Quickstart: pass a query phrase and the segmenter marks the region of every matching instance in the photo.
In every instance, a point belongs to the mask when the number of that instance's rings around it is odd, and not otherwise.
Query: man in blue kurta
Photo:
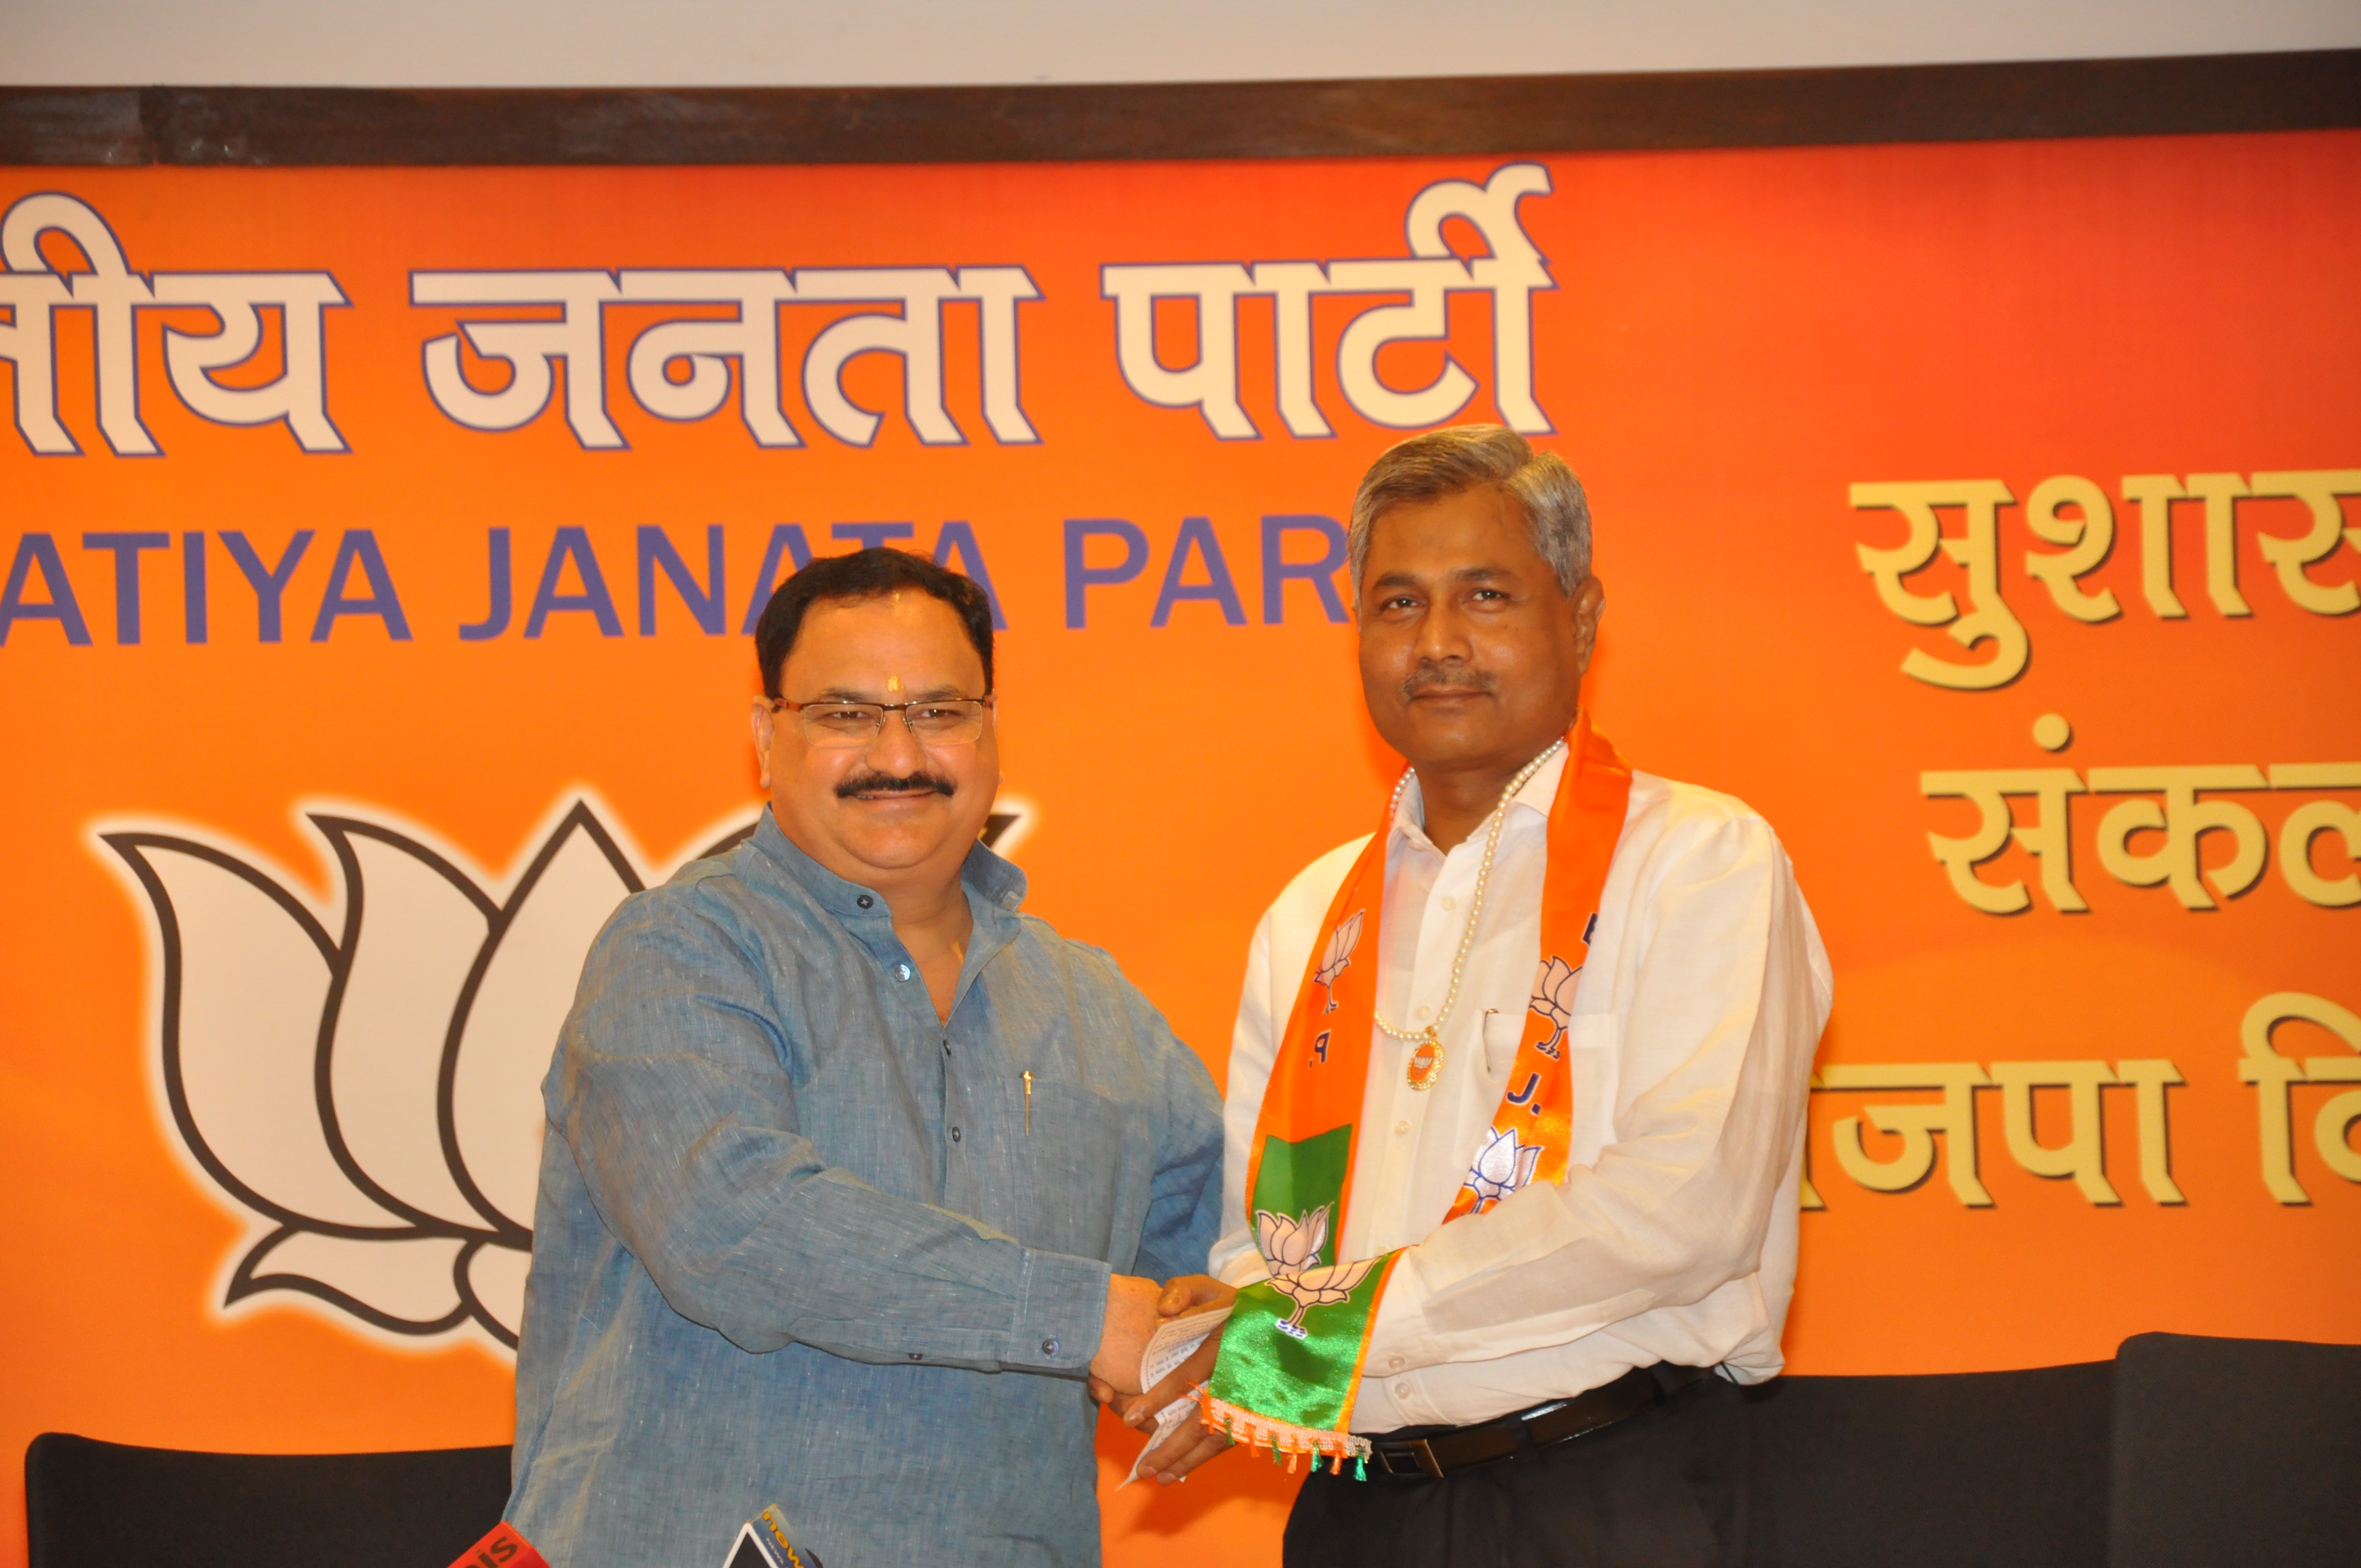
[[[594,945],[544,1088],[548,1122],[518,1375],[513,1522],[557,1568],[719,1568],[740,1523],[774,1503],[829,1567],[1097,1563],[1091,1375],[1129,1390],[1156,1318],[1157,1280],[1202,1270],[1217,1222],[1223,1123],[1209,1073],[1107,957],[1020,913],[1025,877],[978,841],[998,782],[989,601],[974,583],[913,555],[873,549],[813,563],[774,595],[755,637],[765,691],[753,719],[771,807],[750,839],[624,903]]]

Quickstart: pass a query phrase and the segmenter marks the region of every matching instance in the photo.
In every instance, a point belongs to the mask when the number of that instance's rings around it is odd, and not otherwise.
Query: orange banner
[[[1818,1063],[1791,1367],[1811,1373],[1942,1371],[2098,1359],[2136,1331],[2361,1340],[2361,134],[1441,160],[943,168],[0,171],[0,356],[15,428],[0,431],[0,694],[14,894],[0,915],[0,1114],[16,1182],[0,1218],[0,1437],[11,1453],[43,1429],[189,1449],[351,1450],[505,1442],[546,1054],[587,941],[611,905],[752,817],[751,613],[797,560],[874,542],[926,551],[988,581],[1003,614],[1004,847],[1062,932],[1109,948],[1220,1076],[1251,927],[1295,869],[1367,828],[1395,768],[1360,711],[1339,527],[1362,467],[1407,430],[1499,419],[1568,456],[1590,488],[1608,607],[1592,706],[1635,766],[1739,795],[1783,834],[1838,968],[1838,1004]],[[1292,1477],[1230,1459],[1182,1488],[1108,1498],[1109,1560],[1159,1562],[1176,1545],[1271,1563]],[[1110,1424],[1101,1455],[1110,1487],[1137,1443]]]

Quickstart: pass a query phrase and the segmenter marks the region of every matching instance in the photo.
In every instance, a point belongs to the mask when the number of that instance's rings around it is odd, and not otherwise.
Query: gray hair
[[[1384,452],[1367,470],[1354,498],[1347,539],[1348,560],[1355,594],[1359,595],[1373,523],[1386,511],[1402,503],[1434,499],[1480,487],[1493,488],[1515,500],[1523,510],[1534,549],[1553,569],[1562,591],[1570,595],[1588,575],[1591,553],[1590,515],[1582,483],[1568,465],[1554,453],[1536,452],[1521,435],[1500,425],[1467,425],[1433,430],[1404,440]]]

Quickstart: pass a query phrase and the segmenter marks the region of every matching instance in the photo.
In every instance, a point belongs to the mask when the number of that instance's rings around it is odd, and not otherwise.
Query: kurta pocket
[[[1154,1141],[1145,1117],[1121,1101],[1076,1084],[1045,1079],[1037,1073],[1030,1085],[1030,1133],[1020,1131],[1014,1141],[1024,1175],[1021,1185],[1029,1201],[1026,1238],[1030,1245],[1085,1256],[1108,1258],[1115,1236],[1137,1237],[1144,1219],[1148,1173],[1155,1168]],[[1020,1104],[1006,1124],[1022,1129],[1027,1111]],[[1022,1100],[1026,1088],[1020,1081],[1011,1091]],[[1132,1247],[1128,1244],[1120,1261],[1127,1266]]]

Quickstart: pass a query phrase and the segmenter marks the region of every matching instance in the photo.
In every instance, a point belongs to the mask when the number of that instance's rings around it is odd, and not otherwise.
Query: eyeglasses
[[[971,744],[981,737],[993,699],[989,696],[980,698],[927,698],[900,703],[859,703],[826,700],[804,703],[772,698],[771,710],[795,713],[807,744],[818,749],[865,748],[880,736],[889,715],[899,714],[913,739],[924,747]]]

